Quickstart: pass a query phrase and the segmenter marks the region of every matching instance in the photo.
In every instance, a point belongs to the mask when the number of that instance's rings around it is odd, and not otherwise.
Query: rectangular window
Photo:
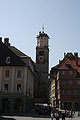
[[[77,85],[80,85],[80,80],[77,80]]]
[[[62,95],[65,95],[65,90],[62,90]]]
[[[66,85],[66,81],[63,80],[62,83],[62,85]]]
[[[8,84],[4,84],[4,91],[8,91]]]
[[[74,96],[78,95],[77,94],[77,90],[74,91]]]
[[[39,51],[39,55],[42,55],[40,56],[44,55],[44,51]]]
[[[69,85],[73,85],[73,81],[71,80],[69,80],[68,83]]]
[[[69,75],[73,76],[71,75],[73,75],[73,71],[71,70],[69,70]]]
[[[64,76],[65,75],[65,71],[63,69],[62,71],[62,76]]]
[[[5,77],[7,77],[8,79],[9,75],[9,70],[5,70]]]
[[[22,70],[18,70],[17,75],[17,77],[22,77]]]
[[[21,91],[21,84],[17,84],[17,91]]]
[[[67,90],[67,95],[71,95],[71,91],[69,90]]]

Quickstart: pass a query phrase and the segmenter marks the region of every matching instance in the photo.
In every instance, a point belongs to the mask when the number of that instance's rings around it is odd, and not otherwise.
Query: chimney
[[[9,39],[10,38],[4,38],[4,44],[7,44],[5,45],[10,46]]]
[[[66,55],[66,53],[64,53],[64,58]]]
[[[74,54],[75,57],[78,57],[78,53],[76,51]]]
[[[62,60],[59,60],[59,65],[61,61]]]

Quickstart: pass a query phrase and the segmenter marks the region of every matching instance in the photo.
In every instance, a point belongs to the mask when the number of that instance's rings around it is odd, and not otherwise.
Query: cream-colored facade
[[[25,113],[30,109],[32,108],[33,99],[34,95],[34,63],[31,58],[26,55],[13,46],[10,45],[8,38],[6,38],[4,44],[0,38],[0,113],[3,114],[15,114],[19,113],[21,114]]]
[[[17,93],[17,92],[24,94],[22,95],[26,95],[26,91],[27,92],[29,93],[29,91],[32,97],[33,95],[33,84],[34,76],[31,70],[27,67],[0,67],[0,92],[13,93]],[[21,85],[21,89],[18,91],[17,89],[17,85],[20,84]],[[3,85],[8,84],[8,90],[5,90],[5,86]],[[18,76],[18,72],[20,71],[21,72],[21,76]],[[9,75],[10,76],[7,75],[8,73]]]

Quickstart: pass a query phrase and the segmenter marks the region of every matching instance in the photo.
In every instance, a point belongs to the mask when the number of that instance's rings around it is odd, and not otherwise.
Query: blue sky
[[[80,0],[0,0],[0,36],[4,38],[7,37],[11,38],[10,39],[10,43],[18,48],[23,52],[28,55],[35,61],[36,55],[36,46],[37,44],[36,37],[38,33],[38,32],[42,30],[42,26],[44,25],[45,31],[49,36],[50,38],[49,42],[50,56],[50,69],[57,64],[58,64],[59,60],[63,58],[64,52],[66,53],[69,52],[78,52],[80,57]]]

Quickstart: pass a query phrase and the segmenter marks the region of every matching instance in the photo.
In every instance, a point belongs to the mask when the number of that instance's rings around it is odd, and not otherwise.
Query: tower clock
[[[45,32],[44,34],[44,29],[41,33],[41,30],[37,36],[37,40],[36,53],[36,65],[35,69],[36,67],[35,73],[36,73],[35,77],[36,75],[35,82],[35,97],[38,99],[36,100],[40,100],[37,102],[41,102],[41,101],[45,102],[47,101],[48,103],[49,91],[49,81],[48,77],[49,69],[49,44],[48,46],[49,37]]]

